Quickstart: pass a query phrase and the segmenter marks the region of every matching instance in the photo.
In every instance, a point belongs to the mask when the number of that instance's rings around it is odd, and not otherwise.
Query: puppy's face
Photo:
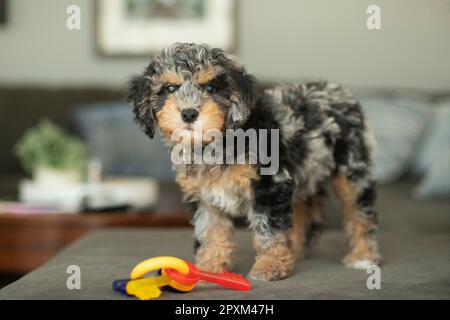
[[[131,82],[128,100],[134,107],[135,117],[140,127],[152,138],[157,125],[167,141],[179,142],[181,137],[202,137],[204,133],[210,130],[217,130],[222,131],[227,128],[237,128],[247,120],[255,100],[255,81],[235,60],[220,49],[214,49],[201,45],[177,43],[171,46],[153,59],[143,75],[134,78]],[[202,143],[207,143],[207,140],[202,139]],[[194,131],[201,134],[195,136]]]
[[[227,112],[232,102],[228,99],[229,94],[224,70],[218,66],[207,66],[199,64],[192,72],[177,71],[176,67],[164,70],[162,74],[154,78],[153,82],[158,88],[155,93],[154,103],[152,104],[157,123],[162,133],[167,137],[189,137],[192,130],[200,131],[202,137],[204,132],[213,129],[224,130]]]

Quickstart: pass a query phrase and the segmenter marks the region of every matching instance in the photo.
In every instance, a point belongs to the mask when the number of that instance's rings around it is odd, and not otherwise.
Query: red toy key
[[[189,273],[185,274],[178,272],[172,269],[164,269],[168,276],[169,276],[175,281],[181,284],[187,285],[191,285],[196,283],[199,281],[204,281],[217,284],[224,287],[235,290],[243,291],[247,291],[251,289],[251,283],[241,275],[227,272],[214,273],[202,270],[198,268],[194,265],[186,261],[185,261],[189,266]]]

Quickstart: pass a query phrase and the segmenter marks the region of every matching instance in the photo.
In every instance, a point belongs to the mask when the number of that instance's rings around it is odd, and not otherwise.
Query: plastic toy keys
[[[161,294],[161,290],[158,288],[168,285],[172,281],[170,277],[165,275],[154,277],[134,280],[128,282],[126,286],[126,290],[127,294],[135,296],[141,300],[148,300],[158,298]]]
[[[158,298],[161,294],[160,288],[165,287],[169,287],[182,292],[189,292],[193,290],[198,281],[204,281],[217,284],[227,288],[236,290],[247,291],[251,289],[251,283],[241,275],[227,272],[214,273],[205,271],[186,261],[175,257],[165,256],[148,259],[143,261],[134,267],[130,275],[130,279],[113,281],[113,289],[128,296],[135,296],[142,300],[146,300]],[[146,274],[153,271],[159,271],[159,275],[143,278]]]
[[[202,270],[198,268],[194,265],[186,261],[185,262],[189,267],[189,273],[185,274],[169,268],[163,269],[163,274],[166,274],[172,278],[176,282],[180,284],[189,285],[195,285],[199,281],[204,281],[217,284],[224,287],[235,290],[243,291],[247,291],[251,289],[251,283],[241,275],[227,272],[214,273]]]
[[[130,276],[132,280],[138,279],[143,277],[147,273],[165,268],[169,268],[173,269],[182,274],[187,274],[190,269],[188,264],[183,260],[175,257],[165,256],[148,259],[143,261],[134,267],[132,271]],[[186,292],[192,291],[196,284],[183,284],[171,279],[171,281],[167,284],[171,287],[179,291]]]

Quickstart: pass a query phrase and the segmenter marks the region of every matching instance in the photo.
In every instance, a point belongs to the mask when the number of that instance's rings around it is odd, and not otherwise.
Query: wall
[[[239,0],[239,49],[237,54],[248,70],[264,80],[286,81],[309,78],[324,78],[354,86],[405,87],[428,89],[448,89],[450,85],[450,0],[339,0]],[[94,4],[92,0],[10,0],[9,25],[0,29],[0,85],[7,86],[27,85],[84,87],[88,86],[121,87],[129,75],[141,71],[148,62],[147,58],[106,58],[98,56],[94,47]],[[70,4],[79,4],[82,10],[82,30],[74,32],[65,29],[66,7]],[[366,27],[366,7],[371,4],[379,4],[382,10],[382,31],[369,31]]]

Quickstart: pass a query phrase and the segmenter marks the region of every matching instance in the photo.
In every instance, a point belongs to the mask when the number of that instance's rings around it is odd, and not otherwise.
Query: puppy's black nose
[[[188,108],[183,110],[182,109],[181,116],[184,122],[191,123],[195,121],[198,117],[199,113],[196,109],[192,108]]]

